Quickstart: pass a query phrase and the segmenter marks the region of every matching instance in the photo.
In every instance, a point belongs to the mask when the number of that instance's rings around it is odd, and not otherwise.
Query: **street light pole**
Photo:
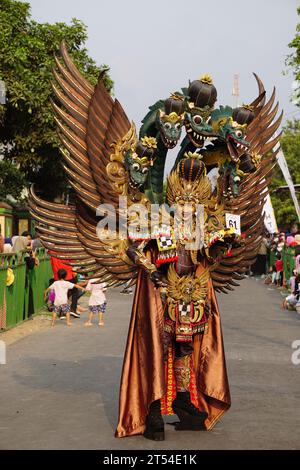
[[[1,80],[0,81],[0,104],[5,104],[6,102],[6,89],[5,82]]]

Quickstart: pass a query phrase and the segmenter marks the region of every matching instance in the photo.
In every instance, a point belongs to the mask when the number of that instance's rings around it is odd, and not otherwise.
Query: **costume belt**
[[[166,329],[175,327],[176,341],[192,341],[192,335],[205,329],[206,318],[204,311],[205,301],[207,294],[207,284],[209,273],[206,271],[198,277],[194,272],[184,276],[179,276],[176,272],[174,265],[170,265],[168,272],[167,281],[168,286],[166,290],[167,300],[167,307],[168,317],[166,323]]]

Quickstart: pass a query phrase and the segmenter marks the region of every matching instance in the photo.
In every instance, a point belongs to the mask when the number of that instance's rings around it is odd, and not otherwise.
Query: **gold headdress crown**
[[[154,137],[150,137],[146,136],[141,139],[141,141],[142,145],[147,148],[150,149],[156,149],[157,147],[157,142],[155,138]]]
[[[213,81],[211,75],[207,74],[202,75],[199,79],[199,81],[200,81],[204,83],[211,84],[209,85],[213,84]]]
[[[184,158],[191,158],[201,160],[203,157],[204,156],[196,152],[194,152],[188,151],[190,152],[185,152],[184,154]]]
[[[180,116],[175,112],[174,111],[167,115],[162,112],[161,111],[160,117],[163,122],[169,122],[174,124],[182,120],[182,116]]]
[[[251,106],[253,105],[243,103],[242,106],[244,108],[248,110],[252,111],[254,110],[254,106]]]
[[[184,101],[184,99],[183,95],[182,95],[178,92],[173,92],[172,94],[171,92],[170,98],[178,101]]]

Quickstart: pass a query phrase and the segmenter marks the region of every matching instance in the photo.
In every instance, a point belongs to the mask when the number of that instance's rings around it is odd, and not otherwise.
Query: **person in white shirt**
[[[99,278],[90,279],[86,287],[86,290],[92,292],[89,301],[89,315],[88,320],[85,324],[85,326],[92,326],[92,320],[94,314],[98,314],[98,325],[103,327],[104,323],[103,316],[106,310],[106,305],[107,303],[105,293],[107,285],[106,283],[101,283]]]
[[[86,289],[79,284],[75,284],[65,280],[65,278],[67,275],[67,271],[64,269],[59,269],[57,275],[58,273],[58,280],[51,284],[45,291],[44,295],[45,301],[50,290],[54,290],[55,294],[54,307],[52,317],[52,326],[54,326],[57,315],[65,315],[67,320],[67,325],[71,327],[70,314],[70,306],[68,302],[68,291],[75,287],[85,291]]]

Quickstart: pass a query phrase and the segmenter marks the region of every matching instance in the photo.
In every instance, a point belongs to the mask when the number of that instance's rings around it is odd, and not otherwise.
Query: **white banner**
[[[299,222],[300,220],[300,208],[298,200],[296,194],[293,181],[291,176],[289,170],[285,157],[281,149],[280,150],[277,156],[277,161],[280,168],[282,172],[286,182],[289,188],[294,205],[298,218]]]
[[[264,218],[264,222],[265,226],[269,233],[273,234],[278,232],[278,229],[276,220],[271,200],[269,193],[268,195],[263,210],[265,215]]]

